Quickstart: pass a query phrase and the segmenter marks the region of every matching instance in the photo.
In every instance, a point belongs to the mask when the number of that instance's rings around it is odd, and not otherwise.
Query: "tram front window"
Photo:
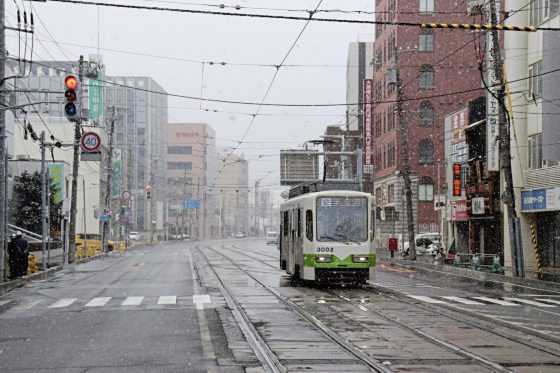
[[[367,201],[365,197],[321,197],[317,199],[317,239],[320,241],[349,241],[362,242],[367,240],[368,230]]]

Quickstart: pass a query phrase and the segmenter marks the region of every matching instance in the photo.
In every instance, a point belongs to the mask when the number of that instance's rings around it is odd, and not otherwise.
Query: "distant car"
[[[141,239],[141,236],[139,232],[135,231],[130,231],[129,235],[129,239],[135,241],[137,241]]]
[[[270,244],[277,244],[278,242],[278,236],[277,232],[274,232],[272,231],[267,233],[266,241],[267,245]]]
[[[426,251],[426,253],[432,255],[432,256],[436,256],[439,249],[440,249],[440,245],[439,242],[435,241],[433,243],[429,245]]]
[[[235,238],[243,238],[243,234],[242,232],[238,232],[235,234]]]

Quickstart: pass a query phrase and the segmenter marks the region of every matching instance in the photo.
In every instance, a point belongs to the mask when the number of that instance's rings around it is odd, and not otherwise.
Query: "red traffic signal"
[[[66,88],[73,90],[75,90],[78,86],[78,81],[76,77],[72,75],[70,75],[65,78],[65,84]]]

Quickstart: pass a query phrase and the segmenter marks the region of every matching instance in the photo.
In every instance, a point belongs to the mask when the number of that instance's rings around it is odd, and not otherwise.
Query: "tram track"
[[[207,247],[208,249],[224,258],[228,261],[236,268],[242,272],[265,289],[284,304],[291,310],[309,323],[314,328],[319,331],[329,339],[359,361],[367,366],[371,371],[376,372],[385,373],[394,372],[392,369],[370,355],[357,348],[354,344],[346,340],[325,325],[313,315],[306,311],[300,306],[271,287],[242,267],[229,257],[223,253],[211,247]],[[235,298],[223,283],[216,272],[210,264],[209,266],[222,285],[220,289],[227,298],[231,299],[231,307],[229,303],[227,304],[244,318],[247,324],[251,324],[249,318],[243,309],[235,299]],[[253,326],[251,329],[254,331],[253,339],[262,345],[262,349],[267,350],[270,354],[274,354]],[[280,369],[279,360],[277,364],[268,364],[270,368]],[[208,257],[199,249],[202,256],[209,262]],[[287,370],[272,370],[282,372]]]
[[[374,310],[352,300],[345,296],[330,290],[327,293],[352,305],[360,309],[365,312],[369,312],[414,334],[430,342],[462,356],[468,359],[497,372],[514,372],[506,366],[501,365],[463,348],[424,331],[419,330],[404,323],[389,315],[378,310]],[[480,320],[470,320],[466,317],[456,313],[460,310],[457,310],[452,314],[442,311],[448,311],[436,307],[432,307],[403,299],[396,295],[385,292],[380,293],[385,297],[396,302],[404,303],[411,307],[415,307],[450,319],[505,339],[546,354],[556,357],[560,357],[560,351],[549,348],[540,343],[531,342],[520,338],[514,334],[506,332],[488,324],[482,325]],[[229,247],[222,247],[225,249],[250,258],[274,269],[280,271],[277,267],[265,262],[261,259],[242,251]],[[373,287],[359,288],[358,291],[365,292],[369,294],[380,294],[379,290]],[[512,328],[519,332],[528,333],[522,328]],[[540,338],[543,336],[530,333],[534,337]],[[546,338],[543,340],[554,341],[553,338]],[[268,258],[268,255],[262,255]]]

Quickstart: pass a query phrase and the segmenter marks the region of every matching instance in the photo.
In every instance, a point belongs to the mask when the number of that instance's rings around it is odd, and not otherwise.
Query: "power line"
[[[264,14],[240,13],[223,12],[200,10],[176,8],[124,4],[106,3],[90,1],[62,0],[50,0],[50,2],[59,2],[67,4],[89,5],[127,9],[146,10],[166,12],[172,12],[211,15],[255,18],[276,19],[286,20],[307,21],[341,23],[359,24],[382,25],[388,25],[409,26],[420,27],[422,23],[406,22],[400,22],[374,21],[350,19],[322,18],[317,18],[313,17],[315,11],[309,11],[309,17],[287,16]],[[541,28],[539,26],[538,30],[551,31],[560,31],[560,28],[545,27]]]

